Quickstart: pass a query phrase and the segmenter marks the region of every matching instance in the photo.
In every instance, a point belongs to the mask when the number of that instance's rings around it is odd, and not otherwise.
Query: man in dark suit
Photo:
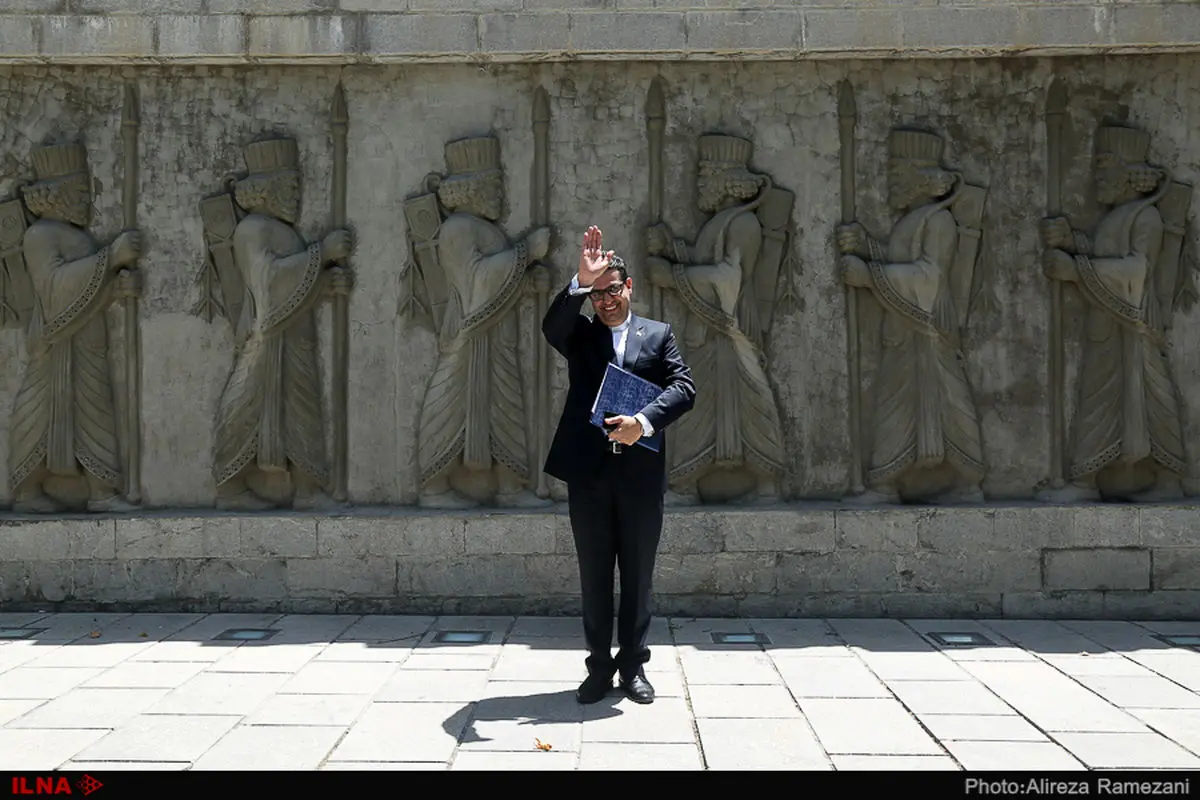
[[[659,453],[635,444],[638,439],[662,430],[694,406],[695,386],[668,324],[635,316],[630,309],[632,282],[621,259],[601,249],[601,231],[593,225],[585,234],[577,276],[555,298],[543,320],[543,333],[550,345],[567,359],[570,383],[564,409],[543,471],[567,483],[570,516],[580,567],[584,635],[589,654],[585,662],[589,673],[576,694],[580,703],[595,703],[604,697],[619,671],[621,687],[634,702],[651,703],[655,695],[642,667],[651,657],[646,643],[651,617],[651,582],[662,525],[667,476],[665,443]],[[662,388],[660,396],[634,415],[607,418],[608,433],[590,423],[591,410],[607,366],[610,361]],[[618,654],[614,660],[612,653],[614,561],[619,567]],[[590,321],[580,311],[588,299],[595,313]]]

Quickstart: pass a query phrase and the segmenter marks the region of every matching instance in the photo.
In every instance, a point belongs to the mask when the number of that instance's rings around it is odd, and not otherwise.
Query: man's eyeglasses
[[[590,300],[594,302],[601,302],[607,297],[616,297],[620,295],[624,287],[623,283],[615,283],[602,290],[594,290],[587,293]]]

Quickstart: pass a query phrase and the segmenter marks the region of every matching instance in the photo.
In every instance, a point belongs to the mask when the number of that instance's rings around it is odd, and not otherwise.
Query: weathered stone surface
[[[233,61],[243,58],[247,48],[245,19],[241,17],[230,15],[215,16],[199,15],[167,16],[158,19],[158,55],[165,58],[190,59],[219,59],[223,57]]]
[[[1144,549],[1124,548],[1090,548],[1092,549],[1044,550],[1044,587],[1050,590],[1092,590],[1097,591],[1131,589],[1149,590],[1151,584],[1150,567],[1150,551]]]
[[[659,545],[659,553],[712,553],[721,552],[725,546],[723,525],[719,516],[698,510],[667,512],[664,517],[664,525]],[[574,552],[573,543],[569,552]]]
[[[478,20],[472,16],[464,14],[429,14],[416,15],[368,15],[362,21],[362,52],[367,58],[382,60],[394,58],[404,59],[419,56],[444,58],[448,56],[475,52],[478,45]]]
[[[1002,616],[1020,619],[1091,619],[1104,618],[1104,598],[1102,592],[1076,591],[1044,591],[1042,592],[1010,592],[1002,595]]]
[[[34,19],[8,14],[0,15],[0,59],[7,58],[16,58],[32,56],[38,54],[38,33]]]
[[[115,558],[123,559],[182,558],[236,558],[242,554],[240,521],[235,518],[221,517],[195,518],[149,517],[116,520]]]
[[[99,560],[75,561],[73,567],[72,595],[79,599],[102,603],[171,600],[177,597],[180,561],[175,559],[149,560],[124,559],[120,560]]]
[[[218,598],[222,600],[249,600],[253,602],[286,598],[288,594],[286,582],[286,562],[282,559],[213,559],[189,560],[179,562],[179,597],[191,599]]]
[[[71,10],[78,13],[139,14],[168,14],[173,13],[198,14],[205,10],[203,0],[72,0]],[[209,12],[219,12],[219,4],[225,0],[216,0],[216,6],[210,3]]]
[[[554,515],[524,516],[519,518],[503,515],[490,515],[467,519],[465,530],[465,547],[467,555],[488,554],[528,554],[549,553],[554,551],[557,533],[561,523],[561,517]]]
[[[796,594],[834,592],[852,594],[862,592],[896,592],[903,588],[897,565],[898,556],[892,553],[874,552],[839,551],[827,554],[781,555],[779,559],[777,589],[782,594]]]
[[[115,15],[63,16],[48,16],[41,19],[42,56],[73,62],[95,58],[142,58],[154,55],[154,23],[150,17]]]
[[[47,603],[59,603],[71,597],[74,577],[72,563],[68,561],[16,561],[0,559],[0,599],[13,610],[28,609],[44,609]]]
[[[13,521],[0,527],[0,552],[5,560],[26,561],[76,559],[110,559],[116,557],[116,525],[112,519],[98,520],[76,519],[34,519],[17,522]]]
[[[687,48],[692,51],[736,52],[746,50],[794,52],[802,47],[803,14],[797,9],[763,11],[749,9],[731,11],[687,12]]]
[[[300,514],[241,517],[218,513],[133,518],[38,520],[0,527],[0,601],[14,608],[88,608],[88,602],[121,609],[406,613],[535,613],[579,611],[579,576],[568,520],[564,513],[500,513],[477,517],[401,511],[336,517]],[[993,514],[1016,532],[1021,508],[949,509],[902,508],[866,512],[801,507],[764,513],[737,509],[672,512],[674,544],[658,553],[654,593],[673,613],[722,615],[943,618],[947,617],[1188,618],[1200,612],[1200,576],[1183,507],[1174,509],[1175,546],[1143,548],[994,548],[997,542],[973,521]],[[867,525],[835,542],[835,518],[848,516],[857,523],[873,518],[885,522],[875,537]],[[1031,525],[1051,539],[1060,508],[1030,508],[1040,522]],[[918,530],[930,544],[945,544],[938,550],[914,545]],[[945,534],[930,524],[931,512],[944,517]],[[955,540],[951,521],[957,513],[966,521]],[[1155,541],[1171,542],[1162,527]],[[829,552],[807,549],[837,545]],[[724,548],[726,538],[741,549]]]
[[[835,516],[828,512],[812,512],[763,510],[722,514],[719,518],[724,535],[724,550],[730,552],[774,552],[819,553],[832,552],[835,548]]]
[[[1099,507],[1092,505],[1072,509],[1073,522],[1062,543],[1068,546],[1083,547],[1136,547],[1143,543],[1141,528],[1141,509],[1137,507]]]
[[[873,509],[869,510],[838,510],[835,515],[836,523],[836,542],[838,549],[848,548],[882,552],[908,552],[918,549],[918,528],[913,514],[897,509]]]
[[[1192,508],[1178,507],[1147,506],[1140,509],[1141,543],[1150,548],[1192,547],[1196,542],[1196,531]]]
[[[903,589],[911,591],[950,592],[982,592],[1031,591],[1042,587],[1042,568],[1040,556],[1035,552],[1016,553],[1008,551],[994,551],[978,549],[968,552],[921,552],[897,556],[897,566]]]
[[[619,53],[629,55],[678,51],[690,47],[685,18],[683,14],[670,14],[626,12],[622,13],[570,14],[571,50],[576,53],[597,55]]]
[[[1194,589],[1200,586],[1200,547],[1183,548],[1157,549],[1152,552],[1152,588],[1159,590],[1184,589]]]
[[[816,53],[825,51],[842,52],[849,50],[886,50],[899,49],[902,45],[902,15],[898,10],[886,8],[842,8],[826,10],[811,10],[805,15],[804,48]]]
[[[216,14],[284,14],[328,11],[339,6],[339,0],[247,0],[208,0],[207,11]]]
[[[447,559],[440,559],[416,556],[399,560],[398,589],[400,594],[428,594],[449,597],[519,596],[525,593],[527,582],[527,563],[525,557],[513,555],[492,555]]]
[[[882,0],[869,4],[829,0],[817,3],[762,0],[723,0],[719,2],[639,0],[445,0],[256,0],[247,4],[233,0],[82,0],[70,6],[65,0],[11,0],[4,11],[30,19],[45,30],[42,50],[0,52],[0,57],[33,60],[48,57],[109,61],[123,57],[156,55],[153,51],[113,40],[80,47],[77,34],[63,34],[54,19],[125,20],[148,23],[140,43],[153,45],[153,24],[177,14],[241,18],[252,28],[257,20],[270,20],[280,31],[278,37],[266,32],[242,59],[333,60],[350,63],[384,57],[411,60],[469,60],[480,55],[500,59],[590,58],[607,59],[653,54],[667,58],[776,59],[808,54],[820,57],[915,55],[932,57],[1056,53],[1148,52],[1155,49],[1196,50],[1200,25],[1189,3],[1157,0],[1136,3],[1065,0],[1033,4],[1014,0],[936,3],[931,0]],[[192,56],[220,63],[229,57],[226,44]],[[170,37],[160,45],[159,56],[178,55]],[[353,31],[367,31],[363,41],[353,41]]]
[[[253,559],[279,557],[313,557],[317,555],[317,519],[313,517],[285,517],[245,515],[240,519],[240,546],[242,557]]]
[[[738,595],[757,592],[770,592],[775,588],[776,578],[775,572],[776,556],[759,554],[749,555],[725,553],[688,555],[662,554],[657,558],[654,589],[665,594],[691,594]]]
[[[483,15],[479,22],[479,35],[481,48],[484,53],[525,53],[533,51],[540,51],[550,54],[569,50],[570,43],[569,18],[565,15],[537,15],[521,13]]]
[[[396,560],[388,558],[366,557],[346,559],[316,559],[292,558],[287,560],[286,578],[289,595],[299,597],[316,597],[328,595],[350,595],[370,597],[385,597],[396,595]]]
[[[357,20],[346,16],[285,16],[281,17],[252,17],[248,24],[248,56],[253,57],[271,56],[282,58],[294,57],[303,60],[315,57],[338,58],[354,53],[358,46],[356,40]]]
[[[444,516],[421,516],[409,514],[399,514],[389,517],[344,517],[317,520],[318,554],[323,557],[360,556],[457,555],[466,553],[465,540],[466,520],[459,518]]]
[[[979,543],[990,542],[996,539],[995,528],[995,511],[990,509],[962,508],[958,509],[925,511],[915,515],[917,536],[920,547],[942,552],[969,552],[978,547]]]

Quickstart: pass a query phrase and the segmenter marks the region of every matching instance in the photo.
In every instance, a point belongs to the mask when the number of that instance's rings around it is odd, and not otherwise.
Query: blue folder
[[[662,388],[614,364],[609,363],[591,411],[591,424],[605,430],[604,418],[614,415],[633,416],[638,413],[661,394]],[[662,451],[663,431],[656,431],[651,437],[640,438],[636,443],[656,453]]]

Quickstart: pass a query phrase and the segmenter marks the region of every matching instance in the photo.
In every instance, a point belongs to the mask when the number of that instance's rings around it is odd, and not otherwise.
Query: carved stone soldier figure
[[[218,488],[217,507],[226,509],[261,510],[290,504],[296,508],[327,507],[334,503],[326,494],[329,472],[326,454],[316,315],[316,306],[335,292],[346,290],[349,278],[342,268],[328,266],[348,255],[352,245],[348,230],[331,231],[321,242],[307,244],[293,227],[300,212],[301,189],[297,145],[293,139],[280,138],[252,143],[244,149],[248,176],[234,183],[232,196],[227,193],[203,201],[202,212],[213,261],[224,293],[223,308],[234,328],[238,348],[233,368],[221,395],[215,426],[213,474]]]
[[[427,183],[448,213],[443,220],[432,195],[410,199],[407,204],[416,265],[416,291],[440,342],[437,365],[426,389],[420,413],[418,455],[421,482],[420,505],[437,508],[462,508],[493,500],[496,505],[510,507],[543,506],[549,504],[529,489],[528,427],[518,349],[517,303],[528,287],[528,267],[548,254],[550,229],[537,227],[526,239],[512,245],[496,222],[504,212],[504,191],[498,139],[487,135],[450,142],[444,149],[449,175],[432,177]],[[415,231],[414,222],[424,212],[437,231]],[[421,247],[415,239],[425,237],[429,246]]]
[[[706,134],[699,141],[698,208],[710,215],[692,246],[673,238],[662,223],[648,228],[649,280],[656,286],[674,289],[687,310],[680,328],[684,352],[701,391],[692,412],[677,422],[672,432],[669,504],[692,504],[701,501],[776,501],[783,467],[783,441],[777,402],[765,370],[764,341],[768,332],[785,241],[784,233],[794,198],[791,192],[772,187],[768,177],[749,170],[752,144],[743,138]]]
[[[889,203],[901,215],[885,245],[872,239],[858,222],[845,225],[838,230],[843,280],[850,286],[869,289],[883,309],[880,363],[872,386],[873,406],[872,438],[865,493],[850,500],[857,503],[899,502],[902,498],[945,503],[983,501],[981,482],[985,474],[980,427],[959,344],[976,252],[974,238],[961,236],[955,211],[965,189],[958,175],[941,166],[942,138],[923,131],[898,129],[891,133],[888,173]],[[981,212],[982,201],[969,204]]]
[[[1171,182],[1165,172],[1146,163],[1151,138],[1144,131],[1122,126],[1103,126],[1097,131],[1094,170],[1097,201],[1109,208],[1090,237],[1072,229],[1064,217],[1043,221],[1044,265],[1048,278],[1075,283],[1087,304],[1084,339],[1067,475],[1069,482],[1062,490],[1045,492],[1040,498],[1059,502],[1097,499],[1150,500],[1182,496],[1181,479],[1189,475],[1178,391],[1169,367],[1165,338],[1180,289],[1192,276],[1180,270],[1180,246],[1191,189]]]
[[[100,512],[131,510],[135,507],[119,495],[123,482],[113,388],[110,372],[106,310],[115,297],[137,289],[118,271],[135,263],[142,250],[138,231],[125,231],[108,246],[99,246],[87,231],[92,212],[91,181],[85,148],[78,143],[40,147],[32,153],[36,182],[21,190],[27,207],[37,219],[23,234],[21,259],[28,273],[18,281],[33,293],[28,302],[18,303],[29,309],[25,340],[28,358],[23,379],[15,400],[10,430],[10,480],[14,495],[14,511],[50,514],[77,506],[85,499],[87,511]]]

